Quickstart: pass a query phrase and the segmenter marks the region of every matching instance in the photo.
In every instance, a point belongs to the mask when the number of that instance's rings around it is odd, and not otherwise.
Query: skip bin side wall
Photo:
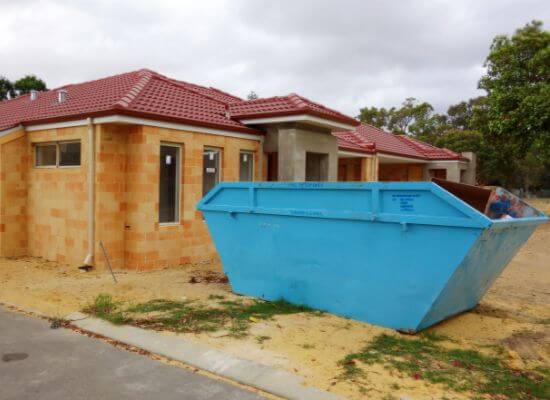
[[[399,329],[415,330],[468,251],[477,240],[487,222],[485,217],[433,184],[317,184],[317,190],[310,184],[256,184],[256,191],[240,184],[222,185],[198,205],[203,211],[233,288],[236,292],[272,300],[281,298],[345,316]],[[400,195],[424,193],[419,205],[420,213],[429,214],[416,218],[422,223],[414,223],[415,217],[407,209],[399,211]],[[350,214],[333,214],[344,203]],[[447,221],[459,226],[446,226]]]

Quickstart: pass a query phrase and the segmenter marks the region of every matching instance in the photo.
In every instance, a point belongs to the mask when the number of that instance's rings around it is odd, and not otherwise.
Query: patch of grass
[[[208,299],[211,300],[221,300],[225,299],[225,296],[223,295],[216,295],[212,294],[208,296]]]
[[[305,343],[301,345],[302,348],[307,350],[312,349],[316,348],[315,347],[315,345],[309,343]]]
[[[469,391],[477,394],[495,396],[501,399],[517,400],[522,399],[550,399],[550,375],[541,371],[518,371],[510,369],[501,358],[485,355],[474,350],[454,349],[446,349],[439,345],[440,338],[422,336],[418,339],[400,337],[392,335],[383,334],[378,336],[358,353],[351,354],[340,361],[340,365],[343,369],[342,379],[359,379],[363,372],[358,363],[369,364],[379,363],[388,368],[395,369],[416,379],[423,379],[432,383],[440,383],[452,390],[460,392]]]
[[[392,390],[396,391],[400,389],[400,385],[396,384],[397,383],[392,383],[390,386]]]
[[[261,300],[243,301],[219,301],[217,305],[213,306],[191,301],[177,301],[162,299],[157,299],[124,307],[120,303],[115,303],[110,295],[102,294],[95,299],[93,304],[83,310],[116,324],[128,323],[149,329],[199,333],[228,329],[231,335],[235,337],[243,337],[247,335],[250,323],[270,319],[277,315],[312,312],[308,307],[293,305],[285,301],[266,302]]]
[[[84,313],[85,312],[96,315],[98,317],[107,320],[112,323],[118,325],[124,324],[130,321],[124,316],[122,312],[117,311],[117,304],[113,300],[111,295],[107,294],[99,294],[95,299],[93,304],[84,309]]]

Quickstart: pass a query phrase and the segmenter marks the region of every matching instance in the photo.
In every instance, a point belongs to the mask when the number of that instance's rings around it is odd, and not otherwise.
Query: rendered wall
[[[306,152],[328,154],[328,172],[327,170],[328,181],[337,181],[338,157],[338,152],[337,139],[331,134],[329,130],[291,123],[268,127],[266,136],[264,148],[266,152],[270,152],[274,151],[278,152],[278,181],[305,181],[306,159]]]

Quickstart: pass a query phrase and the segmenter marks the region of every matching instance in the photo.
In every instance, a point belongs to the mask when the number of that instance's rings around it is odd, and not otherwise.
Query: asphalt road
[[[265,398],[229,384],[200,375],[184,369],[168,365],[141,355],[115,347],[101,340],[90,338],[67,329],[50,329],[48,322],[5,310],[0,307],[0,400],[16,400],[39,399],[43,400],[86,399],[127,399],[138,400],[142,399],[229,400],[261,400]]]

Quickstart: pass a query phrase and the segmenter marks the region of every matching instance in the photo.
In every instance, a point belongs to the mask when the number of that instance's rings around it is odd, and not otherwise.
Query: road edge
[[[78,328],[160,355],[198,368],[226,378],[290,400],[344,400],[340,396],[313,387],[303,386],[304,377],[249,360],[242,359],[232,355],[209,347],[202,344],[195,343],[180,337],[173,337],[127,325],[117,326],[103,320],[75,311],[64,318]]]

